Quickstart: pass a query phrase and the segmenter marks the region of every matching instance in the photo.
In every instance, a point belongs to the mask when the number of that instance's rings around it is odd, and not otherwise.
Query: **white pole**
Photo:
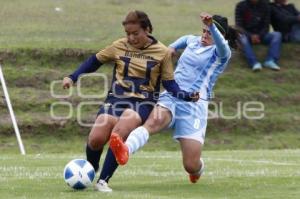
[[[4,93],[5,97],[8,107],[13,124],[15,132],[19,146],[20,150],[22,155],[25,155],[25,152],[24,145],[23,145],[19,130],[14,113],[12,107],[9,96],[3,74],[1,64],[0,66],[0,78]]]

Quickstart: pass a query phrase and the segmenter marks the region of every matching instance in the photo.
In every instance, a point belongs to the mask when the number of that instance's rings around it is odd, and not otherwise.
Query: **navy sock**
[[[101,177],[97,180],[99,181],[100,179],[105,181],[108,182],[117,168],[118,166],[118,164],[113,153],[111,149],[109,148],[107,152],[106,156],[102,169],[100,176]]]
[[[100,159],[103,149],[102,147],[100,150],[92,150],[88,144],[86,146],[86,155],[87,159],[91,164],[94,168],[96,173],[99,168],[99,163]]]

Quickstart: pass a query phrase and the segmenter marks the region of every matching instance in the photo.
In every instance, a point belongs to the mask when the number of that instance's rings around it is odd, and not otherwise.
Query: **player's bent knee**
[[[89,138],[88,144],[91,149],[94,150],[99,150],[101,147],[100,143],[99,142],[99,141],[94,140],[96,139],[91,139]]]
[[[97,150],[102,148],[104,144],[108,141],[110,134],[111,130],[117,121],[116,119],[109,115],[106,114],[102,114],[98,116],[92,129],[88,137],[88,144],[93,150]]]
[[[101,115],[97,115],[99,116],[97,117],[94,125],[97,126],[105,126],[110,125],[111,121],[111,116],[106,114],[99,114]]]
[[[134,126],[129,126],[131,127],[124,126],[120,127],[120,126],[113,129],[113,132],[118,134],[124,139],[126,139],[129,135],[131,131],[138,127],[138,125]]]
[[[104,137],[100,134],[90,133],[89,137],[88,138],[88,144],[92,150],[98,150],[102,148],[106,141],[105,142],[105,137]]]
[[[161,118],[149,118],[144,125],[150,132],[155,132],[159,130],[164,124],[164,120]]]

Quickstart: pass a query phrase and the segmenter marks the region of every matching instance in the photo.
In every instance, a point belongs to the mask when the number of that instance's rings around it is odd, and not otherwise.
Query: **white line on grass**
[[[214,161],[222,161],[233,162],[244,163],[248,163],[265,164],[269,164],[281,166],[300,166],[300,164],[296,163],[277,162],[273,161],[261,160],[247,160],[233,159],[229,159],[225,158],[227,159],[219,158],[205,158],[205,160]]]

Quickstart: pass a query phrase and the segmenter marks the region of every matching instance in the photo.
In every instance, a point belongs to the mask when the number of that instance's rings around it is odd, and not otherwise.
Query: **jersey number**
[[[192,126],[196,129],[199,129],[200,127],[200,119],[195,119],[194,124],[194,126]]]

